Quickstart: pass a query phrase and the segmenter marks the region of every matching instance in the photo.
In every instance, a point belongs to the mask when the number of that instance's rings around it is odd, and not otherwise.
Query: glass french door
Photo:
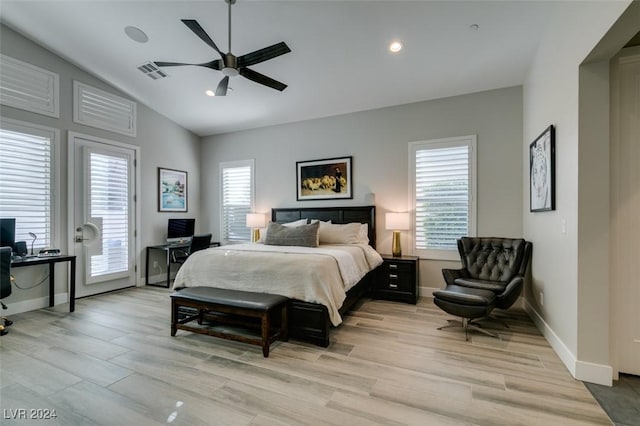
[[[135,171],[136,151],[121,144],[110,143],[83,135],[72,134],[70,140],[70,181],[74,191],[70,191],[70,204],[73,209],[73,250],[78,259],[78,275],[77,296],[81,297],[119,289],[136,285],[135,258]]]

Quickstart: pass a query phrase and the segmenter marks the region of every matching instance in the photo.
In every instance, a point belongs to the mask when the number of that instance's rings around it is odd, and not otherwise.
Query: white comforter
[[[335,326],[339,325],[342,321],[338,311],[345,299],[347,291],[357,283],[370,271],[382,263],[382,258],[373,248],[365,244],[335,245],[322,245],[317,248],[286,246],[276,246],[251,243],[212,248],[193,253],[180,268],[176,276],[173,288],[177,289],[186,287],[205,286],[282,295],[291,298],[324,305],[328,308],[331,322]]]

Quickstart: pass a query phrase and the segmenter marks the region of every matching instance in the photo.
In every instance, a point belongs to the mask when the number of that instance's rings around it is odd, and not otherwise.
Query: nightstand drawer
[[[413,272],[414,266],[410,263],[405,262],[389,261],[385,260],[385,262],[381,266],[382,270],[386,273],[395,274],[408,274]]]
[[[382,277],[378,284],[378,290],[387,290],[405,292],[413,292],[413,288],[414,284],[411,280],[407,279],[398,279],[391,276],[387,277]]]

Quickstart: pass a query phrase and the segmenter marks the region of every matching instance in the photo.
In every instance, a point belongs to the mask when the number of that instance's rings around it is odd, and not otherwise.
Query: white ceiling
[[[355,1],[301,0],[295,1],[239,0],[232,8],[232,52],[238,56],[284,40],[293,52],[250,67],[290,86],[281,93],[238,76],[230,81],[231,92],[225,97],[207,97],[204,90],[214,90],[222,76],[221,72],[198,67],[163,68],[171,77],[154,81],[136,69],[149,60],[200,63],[220,58],[216,52],[194,35],[180,20],[195,18],[222,50],[227,51],[227,5],[223,0],[207,1],[21,1],[2,0],[0,15],[3,23],[101,78],[198,135],[208,135],[408,103],[521,84],[554,8],[554,2],[528,1]],[[142,44],[132,41],[124,32],[125,26],[137,26],[149,36],[149,42]],[[405,47],[399,54],[392,54],[386,49],[392,39],[401,39]],[[473,23],[480,27],[474,31],[470,27]]]

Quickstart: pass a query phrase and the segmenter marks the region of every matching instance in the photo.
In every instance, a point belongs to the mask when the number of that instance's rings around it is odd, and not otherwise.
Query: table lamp
[[[260,238],[260,228],[264,228],[266,225],[265,215],[260,213],[250,213],[246,215],[246,227],[253,228],[252,237],[252,242],[257,242]]]
[[[392,250],[392,255],[395,257],[400,257],[402,254],[401,248],[400,231],[410,229],[410,218],[409,213],[386,213],[385,218],[385,229],[393,231]]]

